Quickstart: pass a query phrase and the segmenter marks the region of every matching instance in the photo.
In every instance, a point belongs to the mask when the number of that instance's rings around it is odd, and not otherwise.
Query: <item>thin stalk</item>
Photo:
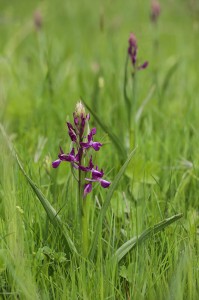
[[[86,257],[88,254],[88,222],[89,218],[88,213],[88,209],[87,200],[85,199],[83,199],[83,207],[82,224],[82,248],[84,257]]]
[[[160,107],[161,103],[161,98],[159,86],[158,70],[159,52],[159,39],[158,30],[158,26],[157,22],[151,25],[153,25],[153,61],[155,62],[154,73],[154,83],[156,86],[157,93],[158,99],[158,104]]]
[[[82,172],[79,168],[78,177],[78,215],[79,213],[80,227],[81,225],[81,220],[83,213],[82,203],[83,197],[82,179]],[[81,160],[80,163],[81,165]]]
[[[130,118],[129,135],[130,141],[130,149],[134,148],[136,143],[136,127],[135,129],[136,124],[135,120],[136,112],[137,96],[136,98],[136,71],[134,71],[134,73],[132,75],[132,101],[130,113],[131,117]]]
[[[123,93],[126,104],[127,114],[128,126],[130,129],[131,117],[131,102],[128,96],[127,91],[127,86],[128,78],[127,74],[128,68],[128,62],[129,56],[127,52],[127,54],[125,64],[124,72],[124,76]]]
[[[131,111],[131,115],[133,118],[132,118],[134,122],[134,119],[136,108],[137,99],[136,98],[136,72],[135,70],[132,74],[132,100]]]
[[[84,200],[84,194],[83,196],[84,190],[84,184],[83,182],[84,176],[83,172],[79,169],[78,178],[78,201],[79,221],[79,227],[81,235],[82,247],[82,253],[84,257],[86,257],[88,253],[88,226],[87,207],[87,202],[85,198]],[[80,156],[79,161],[80,165],[82,164],[82,160],[83,150],[80,146]],[[82,141],[82,140],[81,136],[80,135],[79,144],[79,146]]]

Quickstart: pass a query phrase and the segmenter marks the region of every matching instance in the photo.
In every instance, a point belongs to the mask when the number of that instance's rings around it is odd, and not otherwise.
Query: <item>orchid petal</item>
[[[52,163],[52,167],[55,168],[56,168],[60,165],[61,161],[62,160],[58,159],[53,162]]]
[[[86,195],[92,191],[92,184],[90,183],[86,184],[85,183],[84,190],[84,197],[86,197]]]
[[[101,146],[102,146],[102,144],[98,142],[94,142],[92,143],[92,147],[95,151],[99,151]]]
[[[104,188],[108,188],[109,187],[111,183],[105,180],[101,179],[100,182],[101,186]]]

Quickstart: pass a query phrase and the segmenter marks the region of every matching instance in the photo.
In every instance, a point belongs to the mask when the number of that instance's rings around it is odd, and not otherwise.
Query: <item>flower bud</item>
[[[86,116],[85,108],[81,101],[79,101],[76,105],[75,111],[74,113],[74,117],[79,118],[79,117],[82,118],[82,117],[85,118]]]
[[[41,13],[39,10],[36,10],[34,13],[33,17],[35,29],[38,30],[40,30],[42,28],[43,20]]]
[[[151,18],[152,22],[156,23],[161,11],[160,5],[158,1],[157,0],[153,0],[151,6]]]
[[[79,141],[82,141],[83,136],[86,123],[86,122],[89,118],[89,114],[87,115],[86,116],[85,108],[81,101],[79,101],[76,105],[76,106],[75,110],[73,114],[74,118],[74,123],[76,127],[78,135],[79,135]]]

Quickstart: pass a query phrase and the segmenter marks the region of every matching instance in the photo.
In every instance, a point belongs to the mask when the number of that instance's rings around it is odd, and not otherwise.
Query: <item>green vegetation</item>
[[[161,2],[161,13],[156,25],[151,23],[150,16],[150,1],[90,1],[86,0],[80,1],[4,1],[0,0],[0,149],[0,299],[85,299],[186,300],[199,299],[199,214],[198,210],[199,196],[199,97],[198,73],[199,67],[199,6],[195,0],[167,0]],[[69,164],[61,164],[58,169],[53,169],[50,163],[57,158],[60,144],[66,153],[71,145],[65,122],[71,121],[75,105],[80,98],[84,101],[87,110],[91,113],[90,126],[97,127],[97,140],[104,144],[99,153],[93,153],[93,159],[102,166],[111,185],[108,189],[103,189],[97,183],[85,200],[88,214],[88,254],[83,251],[77,212],[78,188]],[[132,67],[129,62],[127,69],[126,88],[129,101],[124,98],[124,83],[125,67],[130,31],[136,35],[138,46],[138,62],[150,61],[147,68],[136,73],[136,80],[133,86],[131,81]]]

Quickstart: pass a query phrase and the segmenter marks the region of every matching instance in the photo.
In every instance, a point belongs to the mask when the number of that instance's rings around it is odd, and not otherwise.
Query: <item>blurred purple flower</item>
[[[138,49],[136,37],[133,33],[130,33],[130,36],[128,42],[129,42],[128,53],[131,60],[132,65],[135,70],[139,70],[144,69],[148,66],[148,62],[146,61],[142,64],[137,66],[137,55]]]
[[[137,53],[137,49],[138,49],[137,45],[137,41],[135,35],[132,33],[130,33],[130,36],[128,42],[129,42],[128,53],[131,59],[131,60],[134,67],[136,63]]]
[[[160,3],[156,0],[153,0],[151,4],[151,21],[155,23],[156,23],[161,11]]]
[[[43,22],[43,18],[41,12],[38,10],[37,9],[34,13],[33,17],[35,29],[38,30],[40,30],[42,27]]]

